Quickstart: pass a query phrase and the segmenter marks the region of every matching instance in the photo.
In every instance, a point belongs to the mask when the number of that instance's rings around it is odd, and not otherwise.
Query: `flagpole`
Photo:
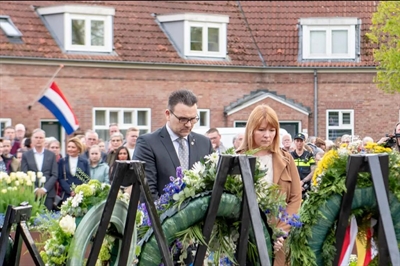
[[[46,89],[48,89],[51,84],[52,83],[54,79],[64,66],[64,65],[61,64],[54,74],[53,75],[49,80],[46,85],[40,93],[33,102],[29,105],[28,106],[28,110],[30,110],[34,104],[35,103],[39,100],[44,93]]]

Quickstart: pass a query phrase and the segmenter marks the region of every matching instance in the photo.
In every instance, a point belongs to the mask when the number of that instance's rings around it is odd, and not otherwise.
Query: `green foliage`
[[[370,40],[378,45],[378,49],[374,49],[374,58],[379,63],[377,75],[374,80],[377,84],[379,88],[386,92],[392,93],[396,92],[400,92],[400,15],[400,1],[380,1],[378,5],[377,11],[372,18],[372,25],[369,33],[366,34]]]

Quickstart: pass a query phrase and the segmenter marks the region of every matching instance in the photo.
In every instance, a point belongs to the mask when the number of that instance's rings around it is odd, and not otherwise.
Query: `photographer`
[[[400,152],[400,122],[398,122],[395,127],[393,134],[394,135],[388,135],[388,134],[384,137],[380,139],[377,143],[382,145],[386,147],[390,147],[395,150],[399,152]]]

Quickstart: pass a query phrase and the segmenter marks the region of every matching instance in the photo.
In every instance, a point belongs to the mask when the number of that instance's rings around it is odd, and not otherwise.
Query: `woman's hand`
[[[274,243],[274,253],[275,253],[279,252],[282,248],[284,243],[284,239],[283,237],[279,237]]]

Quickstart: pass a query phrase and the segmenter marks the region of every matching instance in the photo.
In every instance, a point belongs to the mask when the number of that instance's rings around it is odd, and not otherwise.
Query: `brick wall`
[[[212,127],[231,127],[234,120],[246,120],[254,105],[243,109],[227,117],[224,116],[224,107],[236,101],[252,91],[265,88],[312,109],[309,117],[268,97],[259,103],[270,104],[277,112],[280,120],[300,120],[311,136],[314,131],[314,80],[313,73],[297,74],[242,73],[154,70],[79,67],[65,66],[55,80],[69,101],[79,120],[82,130],[92,128],[92,107],[152,108],[152,130],[165,124],[164,112],[169,94],[175,90],[185,88],[194,91],[199,99],[199,108],[210,109]],[[393,130],[393,126],[399,119],[400,95],[388,95],[378,90],[372,82],[374,74],[347,74],[339,73],[333,74],[323,73],[318,75],[318,135],[326,138],[326,109],[355,109],[355,134],[362,136],[368,135],[376,139]],[[35,103],[30,111],[27,107],[37,96],[57,68],[56,66],[24,65],[2,64],[0,75],[0,118],[12,118],[12,124],[23,123],[30,129],[38,127],[41,119],[53,119],[53,115],[39,103]]]

